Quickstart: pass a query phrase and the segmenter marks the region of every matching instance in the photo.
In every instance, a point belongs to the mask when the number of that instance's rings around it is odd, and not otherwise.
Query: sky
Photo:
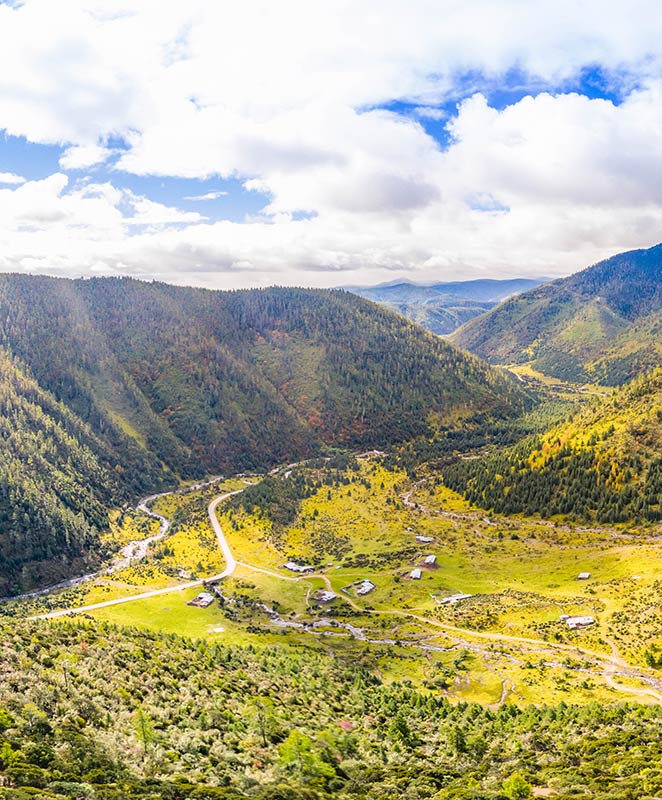
[[[279,0],[186,0],[0,0],[0,271],[69,276],[119,275],[219,288],[282,284],[312,286],[369,285],[401,279],[420,282],[482,278],[553,277],[568,274],[623,250],[652,246],[662,240],[662,5],[656,0],[622,3],[588,0]]]

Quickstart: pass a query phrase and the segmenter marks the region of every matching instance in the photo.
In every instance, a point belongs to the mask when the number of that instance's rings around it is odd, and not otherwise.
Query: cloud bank
[[[438,1],[313,3],[300,1],[225,3],[190,1],[185,4],[96,0],[27,0],[16,7],[0,4],[0,126],[7,135],[61,148],[58,171],[27,182],[0,158],[0,269],[72,275],[125,274],[213,286],[369,283],[403,276],[415,280],[565,274],[618,251],[662,241],[662,13],[657,2],[635,2],[621,8],[600,2]],[[209,180],[232,180],[265,197],[262,211],[231,222],[209,203],[233,204],[225,188],[208,188]],[[187,191],[165,203],[150,197],[150,186],[180,180],[207,182],[203,191]],[[600,92],[592,91],[590,75],[599,75]],[[140,177],[142,190],[130,188]]]

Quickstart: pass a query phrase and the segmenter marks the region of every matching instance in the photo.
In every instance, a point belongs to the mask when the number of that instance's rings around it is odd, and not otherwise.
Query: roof
[[[422,572],[420,568],[416,568],[411,571],[410,576],[411,578],[416,580],[421,578]]]
[[[580,572],[578,576],[578,579],[583,580],[589,579],[591,573],[587,572]]]
[[[436,555],[429,555],[425,557],[424,562],[426,564],[434,564],[436,561]]]
[[[454,604],[462,600],[467,599],[474,595],[467,593],[458,593],[456,594],[441,598],[439,602],[443,604]]]
[[[591,625],[595,623],[594,617],[590,616],[577,616],[575,617],[567,617],[566,622],[567,626],[571,629]]]
[[[303,572],[312,571],[314,567],[305,565],[300,565],[292,561],[288,561],[282,566],[290,571],[299,572]]]

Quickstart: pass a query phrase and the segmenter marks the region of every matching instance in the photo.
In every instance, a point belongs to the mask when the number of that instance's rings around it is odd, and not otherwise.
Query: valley
[[[0,358],[0,489],[9,500],[0,519],[1,586],[0,627],[6,645],[0,663],[0,778],[12,786],[6,800],[73,798],[197,800],[315,800],[369,796],[475,800],[534,796],[648,798],[647,789],[662,784],[662,769],[641,777],[620,726],[650,744],[662,706],[662,490],[659,449],[662,432],[661,370],[648,370],[616,388],[545,371],[534,357],[495,367],[348,293],[299,290],[223,293],[105,280],[56,284],[58,314],[49,322],[45,307],[34,315],[52,329],[44,341],[32,318],[4,328]],[[0,307],[24,306],[45,288],[11,278],[0,282]],[[606,764],[593,742],[605,739],[620,758]],[[61,354],[50,346],[58,334],[69,343]],[[68,328],[84,308],[82,329]],[[626,782],[619,765],[634,764]],[[140,320],[126,313],[136,303]]]
[[[416,481],[381,464],[382,456],[345,456],[336,468],[323,461],[287,466],[268,476],[222,480],[151,498],[150,510],[163,530],[165,520],[179,519],[174,531],[159,539],[152,534],[129,566],[120,563],[83,584],[5,603],[4,614],[54,620],[74,615],[241,645],[300,647],[305,641],[328,653],[353,651],[391,681],[404,673],[422,687],[429,686],[453,701],[473,700],[497,707],[503,703],[566,702],[618,701],[632,695],[645,702],[662,702],[662,681],[649,663],[662,648],[662,637],[655,631],[662,614],[656,591],[662,579],[662,531],[650,526],[591,526],[485,514],[442,485],[437,476]],[[278,489],[289,484],[296,486],[300,507],[294,519],[278,524]],[[187,604],[204,589],[216,594],[212,607],[198,608]],[[562,616],[593,618],[594,624],[571,632]],[[309,566],[310,571],[297,576],[282,566],[290,561]],[[365,596],[357,594],[356,585],[368,579],[374,587]],[[466,598],[444,604],[444,598],[464,593]],[[329,601],[316,599],[324,592],[333,593]],[[590,573],[586,582],[577,579],[581,571]],[[423,562],[432,553],[435,564]],[[410,577],[418,567],[421,579]]]

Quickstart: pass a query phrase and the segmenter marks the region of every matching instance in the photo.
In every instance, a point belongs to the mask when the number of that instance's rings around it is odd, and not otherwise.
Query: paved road
[[[75,608],[62,609],[30,617],[30,619],[51,619],[65,616],[76,613],[81,613],[175,592],[180,592],[190,588],[200,586],[207,582],[215,581],[230,575],[235,571],[237,563],[230,549],[215,512],[219,503],[232,496],[245,491],[241,489],[218,496],[212,500],[208,507],[209,518],[218,540],[219,546],[226,561],[226,567],[222,572],[211,577],[173,586],[97,603]]]

